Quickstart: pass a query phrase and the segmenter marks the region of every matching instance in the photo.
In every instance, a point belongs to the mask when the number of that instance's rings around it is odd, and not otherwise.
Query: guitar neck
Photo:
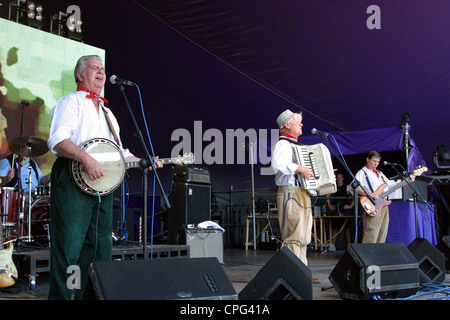
[[[390,188],[385,192],[380,195],[382,196],[380,197],[385,198],[390,194],[400,188],[403,187],[409,183],[406,181],[402,181]],[[426,167],[422,167],[420,166],[411,174],[415,176],[420,176],[422,173],[427,171],[428,170]]]
[[[386,198],[392,193],[399,189],[400,188],[404,187],[407,184],[409,184],[405,181],[401,181],[390,188],[385,192],[382,195],[381,193],[381,197],[385,199]]]

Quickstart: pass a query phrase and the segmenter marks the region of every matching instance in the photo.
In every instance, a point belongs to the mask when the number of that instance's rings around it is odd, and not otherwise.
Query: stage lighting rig
[[[25,24],[39,29],[43,29],[44,23],[43,6],[32,1],[26,1],[19,0],[9,3],[9,11],[8,20],[14,20],[18,23]]]
[[[42,28],[44,24],[43,7],[41,4],[37,4],[31,1],[30,1],[28,2],[27,3],[27,21],[30,26],[33,26],[37,28],[42,29]]]
[[[59,12],[51,16],[50,31],[51,33],[74,40],[82,42],[83,40],[83,34],[82,21],[79,13],[71,14],[59,11]],[[71,8],[69,6],[68,10]]]
[[[444,145],[438,145],[434,154],[433,158],[433,162],[437,168],[436,173],[445,174],[450,174],[450,150]],[[448,164],[448,166],[444,166],[444,164]]]

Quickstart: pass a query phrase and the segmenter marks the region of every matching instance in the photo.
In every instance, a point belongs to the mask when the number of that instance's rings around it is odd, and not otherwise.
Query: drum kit
[[[2,234],[0,233],[0,242],[5,244],[16,241],[20,243],[23,241],[31,244],[45,247],[50,245],[49,225],[50,217],[50,185],[38,185],[35,189],[34,194],[30,194],[32,189],[31,182],[31,167],[29,167],[28,192],[25,192],[16,187],[2,187],[0,197],[1,202],[0,221]],[[23,136],[21,142],[19,138],[13,139],[9,144],[10,151],[23,157],[34,158],[45,154],[48,150],[47,144],[45,140],[36,137],[28,136]],[[14,169],[14,157],[13,157],[11,169]]]

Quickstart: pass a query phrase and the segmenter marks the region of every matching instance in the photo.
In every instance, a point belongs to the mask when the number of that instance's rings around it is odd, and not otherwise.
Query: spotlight
[[[35,28],[42,29],[44,24],[43,7],[41,4],[37,4],[33,1],[29,1],[17,0],[9,4],[9,15],[8,20],[14,20],[19,23],[28,25]]]
[[[51,21],[50,28],[50,32],[54,34],[58,34],[60,36],[66,37],[70,39],[82,42],[83,38],[82,20],[75,17],[77,15],[70,15],[66,13],[60,11],[52,16]]]
[[[83,32],[82,25],[83,23],[80,17],[75,14],[74,14],[69,17],[67,23],[66,21],[66,26],[68,30],[67,33],[67,37],[74,40],[82,42],[83,38]]]
[[[33,27],[35,27],[41,30],[44,24],[43,7],[41,4],[36,4],[32,1],[28,1],[27,4],[27,24]]]
[[[444,145],[438,145],[434,154],[433,158],[433,162],[440,173],[450,173],[450,150]],[[449,166],[444,166],[441,164],[449,164]]]

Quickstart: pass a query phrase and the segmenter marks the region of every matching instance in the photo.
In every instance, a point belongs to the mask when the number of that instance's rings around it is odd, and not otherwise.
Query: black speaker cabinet
[[[257,274],[252,280],[239,294],[239,300],[313,300],[312,277],[310,269],[294,254],[287,248],[283,248],[273,257],[269,261]]]
[[[416,238],[408,247],[408,248],[418,261],[419,268],[420,284],[425,283],[433,281],[442,282],[445,278],[445,258],[443,254],[434,246],[426,239],[422,238]]]
[[[87,300],[95,299],[100,300],[195,300],[199,299],[206,300],[237,300],[237,295],[223,268],[216,258],[158,258],[160,259],[146,260],[142,259],[134,260],[108,261],[98,261],[91,264],[89,271],[89,282],[83,297]]]
[[[340,260],[339,260],[329,277],[330,281],[342,298],[360,300],[368,300],[378,296],[383,299],[388,298],[397,298],[406,297],[415,294],[418,290],[420,286],[419,279],[418,261],[403,243],[385,243],[381,244],[350,244]]]
[[[185,231],[187,225],[191,224],[196,225],[201,222],[210,220],[211,214],[211,186],[203,184],[179,183],[174,183],[172,188],[171,199],[171,210],[169,214],[168,225],[168,240],[169,244],[186,244]]]
[[[420,176],[418,176],[414,183],[414,185],[419,193],[421,197],[424,201],[428,201],[428,183],[425,179]],[[402,193],[402,201],[412,201],[414,198],[414,194],[416,191],[408,185],[404,186],[406,187],[400,189]]]
[[[445,235],[445,237],[444,235],[439,243],[438,242],[437,248],[443,253],[445,261],[445,267],[446,271],[450,271],[450,235]]]

